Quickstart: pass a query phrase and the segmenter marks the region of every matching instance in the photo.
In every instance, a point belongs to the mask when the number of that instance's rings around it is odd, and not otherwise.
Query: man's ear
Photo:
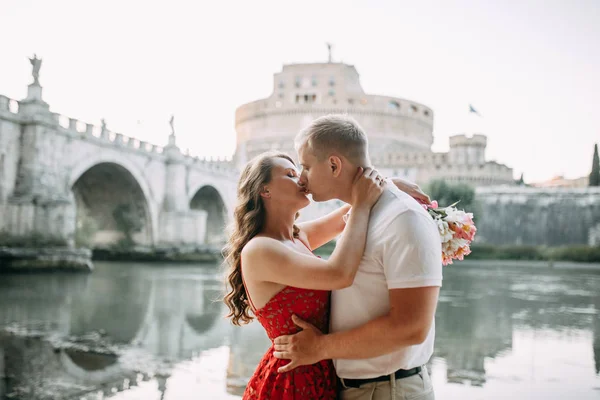
[[[338,177],[341,173],[342,169],[342,161],[340,157],[332,155],[333,156],[330,156],[328,160],[330,168],[334,177]]]

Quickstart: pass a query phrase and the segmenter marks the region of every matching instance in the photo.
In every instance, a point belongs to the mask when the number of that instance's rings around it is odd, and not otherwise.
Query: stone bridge
[[[229,161],[200,159],[181,152],[177,145],[173,128],[167,146],[162,147],[109,131],[104,123],[99,127],[54,113],[42,97],[42,87],[36,81],[28,86],[28,96],[19,102],[0,95],[0,243],[26,244],[30,242],[90,247],[105,247],[125,241],[130,245],[150,246],[219,245],[224,242],[224,227],[231,215],[238,173]]]

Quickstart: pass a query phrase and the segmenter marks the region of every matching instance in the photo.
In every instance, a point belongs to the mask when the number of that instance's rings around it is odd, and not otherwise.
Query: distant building
[[[582,177],[573,179],[568,179],[561,176],[557,176],[547,181],[532,183],[531,186],[543,188],[578,188],[587,187],[589,184],[589,177],[587,176]]]
[[[354,66],[341,63],[328,62],[284,65],[282,71],[274,74],[273,92],[269,97],[242,105],[236,110],[235,123],[237,136],[234,160],[239,168],[257,154],[273,149],[284,151],[296,158],[293,140],[298,131],[319,116],[334,113],[345,113],[355,118],[368,134],[372,161],[383,174],[390,176],[403,176],[422,185],[435,178],[442,178],[449,182],[463,182],[478,186],[513,184],[513,170],[505,165],[485,160],[486,136],[477,134],[471,136],[457,135],[450,138],[450,151],[443,153],[432,152],[431,148],[433,141],[433,110],[426,106],[409,100],[387,96],[366,94],[360,84],[358,72]]]

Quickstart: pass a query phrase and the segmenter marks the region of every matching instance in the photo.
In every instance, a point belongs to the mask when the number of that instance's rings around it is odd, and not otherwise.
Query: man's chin
[[[313,194],[315,193],[310,193],[310,197],[313,202],[320,202],[324,201],[320,196]]]

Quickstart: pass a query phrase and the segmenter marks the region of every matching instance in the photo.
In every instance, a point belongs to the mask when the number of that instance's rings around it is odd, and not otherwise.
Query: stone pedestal
[[[176,212],[162,211],[160,218],[160,245],[200,245],[206,243],[206,228],[207,212],[202,210],[192,210],[184,212]]]
[[[6,233],[0,234],[0,244],[23,247],[32,246],[73,246],[75,230],[75,207],[73,203],[68,201],[58,201],[38,202],[34,199],[20,198],[13,198],[7,203],[0,204],[0,232],[10,232],[10,236]]]
[[[169,212],[177,212],[181,213],[189,210],[189,206],[187,197],[185,171],[184,157],[179,149],[171,140],[169,145],[164,148],[164,152],[167,158],[166,167],[165,197],[163,205],[163,210]]]
[[[28,86],[28,93],[26,98],[19,102],[19,113],[25,115],[33,117],[34,116],[45,119],[50,123],[55,123],[49,110],[49,106],[42,98],[42,88],[39,84],[33,83]]]

